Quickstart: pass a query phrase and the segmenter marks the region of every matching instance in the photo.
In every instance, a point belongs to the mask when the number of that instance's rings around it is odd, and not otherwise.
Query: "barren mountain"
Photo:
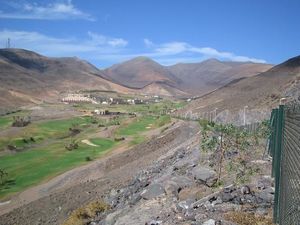
[[[271,68],[273,65],[266,64],[262,64],[247,62],[222,62],[216,59],[211,59],[198,63],[182,63],[171,66],[168,69],[177,77],[183,80],[183,81],[180,85],[181,88],[192,93],[201,95],[214,90],[223,86],[233,80],[238,78],[254,76]]]
[[[250,108],[262,109],[260,108],[270,108],[278,105],[280,98],[284,97],[297,98],[300,96],[291,96],[287,95],[287,91],[300,80],[300,56],[289,59],[285,62],[274,67],[267,71],[252,77],[246,78],[240,78],[232,81],[223,87],[204,96],[192,102],[192,103],[187,110],[191,110],[195,112],[207,112],[216,108],[220,110],[228,109],[233,110],[237,110],[242,108],[247,105]]]
[[[112,90],[119,92],[131,92],[132,90],[112,82],[105,79],[102,72],[92,65],[87,62],[74,57],[66,58],[51,58],[40,55],[31,51],[20,49],[0,49],[0,72],[1,90],[0,105],[7,106],[19,105],[21,103],[35,102],[36,100],[57,98],[57,95],[61,92],[85,89]]]
[[[137,57],[123,63],[114,65],[104,71],[107,77],[113,81],[129,87],[141,88],[154,82],[161,81],[165,82],[174,86],[176,84],[181,82],[181,80],[177,78],[168,70],[163,66],[152,60],[146,57]]]
[[[239,78],[252,76],[270,69],[273,65],[265,64],[261,64],[248,62],[244,63],[234,62],[222,62],[215,59],[211,59],[198,63],[181,63],[171,66],[163,66],[148,58],[144,57],[138,57],[120,64],[115,65],[105,70],[104,72],[108,78],[117,83],[131,87],[139,88],[158,82],[156,85],[162,84],[162,82],[172,88],[171,92],[178,93],[182,92],[193,94],[201,95],[221,87],[233,80]],[[164,89],[164,87],[160,87],[160,89]],[[159,93],[157,94],[162,94],[163,92]]]

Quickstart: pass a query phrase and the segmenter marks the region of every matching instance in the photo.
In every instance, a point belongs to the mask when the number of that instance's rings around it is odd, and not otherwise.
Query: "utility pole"
[[[10,38],[7,39],[6,48],[10,48],[11,45]]]

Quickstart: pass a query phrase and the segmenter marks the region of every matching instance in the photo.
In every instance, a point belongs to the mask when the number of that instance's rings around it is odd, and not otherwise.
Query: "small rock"
[[[241,192],[241,194],[245,195],[246,194],[250,194],[250,187],[246,185],[244,186],[242,186],[240,190]]]
[[[219,196],[219,198],[218,196],[216,200],[212,202],[213,205],[222,204],[223,202],[222,198]]]
[[[260,207],[258,208],[257,208],[255,213],[260,216],[263,216],[268,214],[268,210],[266,208]]]
[[[268,188],[268,187],[272,187],[273,181],[273,179],[269,176],[265,176],[263,177],[262,177],[257,180],[257,184],[256,186],[258,190],[262,190]]]
[[[187,209],[184,215],[184,216],[186,220],[195,221],[196,220],[195,217],[195,213],[193,209],[188,209],[188,211]]]
[[[212,219],[210,219],[206,221],[201,225],[215,225],[216,223],[216,221]]]
[[[230,193],[223,193],[225,192],[221,193],[220,197],[223,203],[224,202],[228,202],[233,200],[234,196]]]
[[[272,188],[268,188],[266,189],[265,189],[259,193],[257,195],[258,198],[260,199],[262,203],[272,203],[274,199],[274,189]]]
[[[203,213],[202,215],[202,213],[198,213],[195,217],[195,220],[199,222],[200,222],[204,221],[207,217],[207,215]]]
[[[185,211],[189,209],[193,203],[194,201],[191,199],[187,199],[189,200],[182,201],[177,204],[177,209],[178,207],[179,211]]]
[[[146,224],[144,225],[158,225],[162,224],[162,221],[153,220],[149,222],[144,223]]]

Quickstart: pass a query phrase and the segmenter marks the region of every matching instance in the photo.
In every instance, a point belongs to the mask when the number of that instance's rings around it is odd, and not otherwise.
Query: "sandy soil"
[[[96,147],[99,145],[94,144],[87,139],[82,140],[81,142],[90,146],[92,146]]]

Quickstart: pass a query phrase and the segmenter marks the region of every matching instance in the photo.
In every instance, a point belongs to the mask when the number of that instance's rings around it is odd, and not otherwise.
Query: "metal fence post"
[[[281,158],[283,142],[283,137],[284,117],[284,105],[280,105],[278,110],[277,117],[276,130],[276,134],[275,139],[276,137],[276,142],[274,158],[274,165],[275,185],[274,208],[273,217],[274,222],[277,223],[279,222],[279,216],[278,216],[280,212],[279,196],[280,190],[281,168],[280,164],[281,162]]]

